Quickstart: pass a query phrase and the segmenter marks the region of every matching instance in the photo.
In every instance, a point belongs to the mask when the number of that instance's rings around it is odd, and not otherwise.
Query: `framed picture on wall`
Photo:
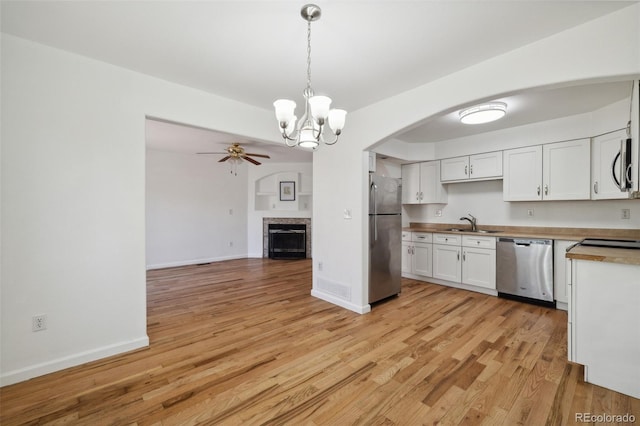
[[[280,181],[280,189],[279,193],[280,201],[295,201],[295,181]]]

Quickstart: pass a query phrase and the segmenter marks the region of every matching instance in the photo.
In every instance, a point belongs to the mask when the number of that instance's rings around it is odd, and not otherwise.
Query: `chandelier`
[[[302,7],[301,15],[307,22],[307,85],[303,92],[305,103],[304,113],[299,120],[295,115],[296,102],[286,99],[279,99],[274,102],[275,111],[281,133],[287,146],[293,147],[297,146],[316,149],[321,142],[331,146],[336,143],[345,123],[346,111],[339,109],[330,109],[331,99],[326,96],[316,96],[311,86],[311,22],[318,20],[321,15],[321,9],[317,5],[309,4]],[[327,131],[326,123],[330,126],[330,131]]]

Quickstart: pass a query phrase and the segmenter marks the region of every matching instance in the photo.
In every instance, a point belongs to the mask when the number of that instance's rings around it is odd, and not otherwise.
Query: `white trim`
[[[371,305],[367,304],[363,306],[358,306],[329,294],[316,289],[311,289],[311,295],[315,297],[336,305],[346,309],[350,310],[359,314],[365,314],[371,312]]]
[[[166,268],[184,266],[194,265],[215,262],[227,260],[242,259],[249,257],[245,254],[237,254],[239,255],[224,256],[212,258],[198,259],[170,262],[158,264],[148,265],[146,267],[147,270],[161,269]]]
[[[0,387],[9,385],[28,380],[32,378],[40,376],[108,357],[120,354],[149,346],[149,338],[145,335],[144,337],[95,349],[64,357],[43,363],[33,365],[23,368],[5,373],[0,376]]]

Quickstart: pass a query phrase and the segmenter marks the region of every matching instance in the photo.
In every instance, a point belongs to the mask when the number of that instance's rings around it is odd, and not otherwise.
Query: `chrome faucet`
[[[468,216],[470,217],[462,217],[458,220],[466,220],[470,222],[471,224],[471,231],[473,232],[477,232],[477,228],[476,219],[474,216],[469,213]]]

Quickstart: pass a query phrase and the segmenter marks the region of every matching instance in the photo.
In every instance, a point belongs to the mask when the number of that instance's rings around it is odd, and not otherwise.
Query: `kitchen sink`
[[[448,228],[450,229],[446,229],[446,231],[453,232],[468,232],[481,233],[490,234],[502,232],[503,231],[497,230],[480,230],[472,231],[468,229],[454,228]]]

